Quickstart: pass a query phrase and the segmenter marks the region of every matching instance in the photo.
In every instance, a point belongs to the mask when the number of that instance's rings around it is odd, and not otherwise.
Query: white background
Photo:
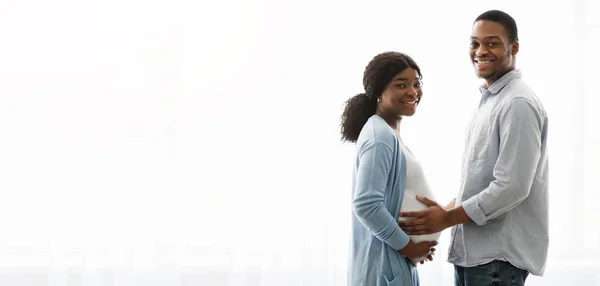
[[[480,80],[476,78],[467,56],[472,21],[487,9],[503,9],[517,20],[521,45],[516,64],[546,107],[550,120],[549,141],[551,172],[551,245],[545,277],[529,277],[527,285],[600,285],[598,189],[600,146],[597,83],[600,39],[600,4],[594,0],[556,1],[403,1],[191,1],[73,1],[21,1],[0,1],[0,235],[0,285],[66,285],[70,286],[123,285],[235,285],[246,286],[345,285],[353,146],[339,141],[339,118],[344,100],[362,91],[362,73],[370,58],[386,50],[404,51],[418,61],[424,76],[424,97],[416,115],[402,122],[402,137],[422,163],[436,198],[444,204],[457,194],[464,131],[469,115],[478,102]],[[443,233],[435,261],[420,267],[421,285],[453,285],[452,266],[445,261],[449,231]]]

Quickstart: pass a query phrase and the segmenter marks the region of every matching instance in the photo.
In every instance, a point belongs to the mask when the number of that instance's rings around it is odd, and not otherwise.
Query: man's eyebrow
[[[501,37],[496,35],[491,35],[493,36],[488,36],[483,39],[501,39]],[[478,40],[478,38],[474,36],[471,36],[471,39]]]

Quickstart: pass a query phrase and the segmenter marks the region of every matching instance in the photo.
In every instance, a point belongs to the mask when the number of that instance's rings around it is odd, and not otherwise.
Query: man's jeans
[[[528,275],[528,271],[515,267],[509,263],[504,261],[495,260],[490,263],[473,267],[466,267],[455,266],[455,286],[489,286],[493,285],[504,286],[523,286]]]

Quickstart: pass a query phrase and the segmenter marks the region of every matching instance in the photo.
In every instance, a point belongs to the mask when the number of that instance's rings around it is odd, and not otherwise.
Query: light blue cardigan
[[[352,218],[352,238],[350,245],[348,276],[348,286],[418,286],[419,282],[417,270],[408,259],[396,251],[407,245],[410,239],[408,235],[399,228],[397,222],[404,194],[404,189],[406,178],[406,161],[398,138],[390,126],[378,115],[373,115],[364,126],[356,143],[356,157],[353,175],[352,200],[353,213]]]

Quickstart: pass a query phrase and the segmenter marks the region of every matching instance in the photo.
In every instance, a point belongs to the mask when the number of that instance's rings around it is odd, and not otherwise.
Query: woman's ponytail
[[[376,99],[370,97],[364,93],[360,93],[348,99],[345,103],[344,111],[341,116],[341,129],[342,141],[346,141],[354,143],[356,142],[363,127],[370,117],[375,114],[377,105]]]

